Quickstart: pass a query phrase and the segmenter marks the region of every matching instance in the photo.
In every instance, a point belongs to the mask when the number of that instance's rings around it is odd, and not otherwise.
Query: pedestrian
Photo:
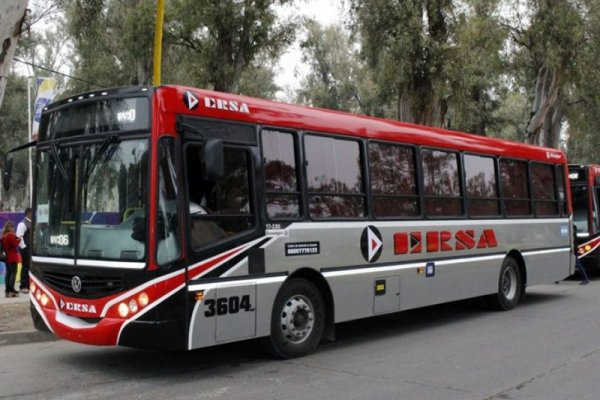
[[[18,248],[20,240],[16,235],[14,231],[14,223],[9,220],[4,225],[2,232],[1,244],[6,254],[5,297],[19,297],[19,292],[14,289],[15,281],[17,273],[17,266],[20,258]]]
[[[28,293],[29,289],[29,274],[31,258],[31,249],[30,245],[31,241],[30,239],[31,235],[31,223],[32,209],[28,207],[25,210],[25,215],[23,220],[17,225],[16,234],[19,239],[20,239],[19,248],[21,255],[21,262],[22,266],[21,270],[20,289],[21,293]]]
[[[576,261],[575,265],[579,272],[581,276],[582,280],[579,285],[584,285],[589,283],[589,279],[584,266],[579,258],[577,250],[578,248],[576,239],[577,235],[577,228],[574,224],[573,229],[573,245],[574,253]]]

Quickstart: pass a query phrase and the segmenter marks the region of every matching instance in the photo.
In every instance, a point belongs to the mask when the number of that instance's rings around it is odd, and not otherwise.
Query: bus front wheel
[[[316,349],[322,337],[325,323],[325,309],[323,297],[315,285],[306,279],[298,278],[293,278],[280,289],[274,303],[271,321],[271,335],[266,340],[267,348],[271,354],[284,359],[297,357],[305,355]]]
[[[513,309],[519,302],[523,296],[524,288],[521,273],[518,262],[513,257],[506,257],[502,265],[499,276],[498,285],[498,292],[487,297],[488,303],[492,309],[504,311]]]

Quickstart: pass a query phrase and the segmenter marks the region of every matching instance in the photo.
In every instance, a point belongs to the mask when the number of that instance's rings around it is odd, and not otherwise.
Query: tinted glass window
[[[95,134],[120,131],[148,130],[150,125],[150,108],[148,98],[123,98],[85,102],[80,104],[74,103],[67,107],[60,108],[43,116],[40,131],[40,141],[42,141],[64,137],[88,134]]]
[[[558,213],[554,175],[554,169],[552,165],[532,163],[531,167],[532,181],[532,187],[535,211],[536,215],[555,215]]]
[[[362,182],[361,160],[359,142],[348,140],[342,140],[319,136],[307,135],[305,139],[305,149],[307,180],[309,195],[309,209],[311,217],[316,218],[343,217],[363,217],[365,197]]]
[[[297,178],[295,152],[295,143],[294,136],[289,133],[267,130],[263,130],[262,135],[263,161],[265,173],[265,181],[267,200],[267,214],[270,219],[285,218],[296,218],[300,216],[300,195],[297,185]]]
[[[189,145],[186,151],[187,184],[188,188],[191,240],[191,245],[193,249],[197,250],[206,245],[251,230],[255,224],[254,212],[250,194],[250,173],[251,167],[250,156],[246,150],[241,148],[225,147],[224,152],[224,176],[216,180],[209,180],[204,178],[203,169],[203,154],[201,145]]]
[[[464,155],[464,164],[466,183],[466,188],[468,200],[467,202],[469,214],[473,216],[485,216],[498,215],[500,212],[496,178],[495,164],[493,158],[473,155]]]
[[[522,161],[506,159],[500,160],[500,170],[502,190],[504,198],[505,211],[508,216],[522,216],[531,214],[528,189],[527,166],[526,162]]]
[[[414,149],[406,147],[382,143],[369,142],[369,160],[371,184],[373,196],[373,210],[376,217],[414,216],[419,214],[416,180],[415,161]]]
[[[562,215],[567,215],[567,202],[566,195],[567,191],[566,189],[564,175],[564,171],[565,171],[563,166],[558,166],[556,175],[557,181],[558,197],[560,209]]]
[[[462,215],[462,200],[460,197],[460,183],[457,154],[438,150],[424,149],[421,152],[421,157],[423,173],[423,184],[425,199],[425,211],[428,216],[451,216]]]

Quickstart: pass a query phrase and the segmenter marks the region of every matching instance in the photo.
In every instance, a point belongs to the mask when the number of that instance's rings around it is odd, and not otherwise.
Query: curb
[[[49,332],[37,331],[17,331],[13,332],[0,332],[0,347],[4,346],[30,343],[39,342],[60,340],[55,335]]]

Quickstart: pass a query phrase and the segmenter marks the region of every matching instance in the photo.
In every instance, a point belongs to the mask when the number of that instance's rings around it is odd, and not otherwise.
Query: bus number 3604
[[[244,295],[240,298],[239,296],[223,297],[216,299],[208,299],[204,301],[207,308],[204,313],[205,317],[211,317],[218,315],[234,314],[243,311],[247,312],[253,310],[250,301],[250,295]]]

